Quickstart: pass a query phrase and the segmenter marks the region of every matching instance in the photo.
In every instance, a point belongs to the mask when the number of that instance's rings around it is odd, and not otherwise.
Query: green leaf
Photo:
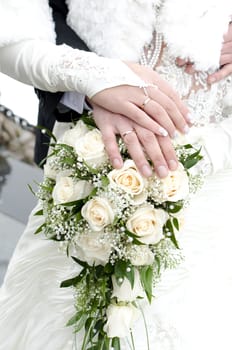
[[[121,282],[118,280],[122,278],[122,279],[126,278],[128,279],[130,283],[132,288],[134,287],[134,268],[129,261],[126,261],[120,260],[116,262],[115,267],[114,274],[115,272],[115,277],[116,279],[118,284],[120,285],[124,282],[123,281]]]
[[[36,235],[37,234],[41,232],[46,225],[46,223],[44,223],[38,227],[34,234]]]
[[[136,235],[132,232],[128,230],[125,230],[125,235],[126,233],[129,237],[133,238],[133,243],[137,245],[144,245],[146,244],[142,242],[137,238],[141,238],[140,237]]]
[[[84,268],[80,273],[80,274],[75,277],[61,282],[60,287],[61,288],[65,288],[73,286],[75,287],[85,276],[86,275],[86,271]]]
[[[73,325],[79,321],[83,315],[83,311],[80,311],[78,312],[70,319],[66,325],[68,327]]]
[[[176,213],[180,211],[183,207],[183,201],[181,200],[182,201],[172,202],[166,202],[166,207],[165,209],[170,213]]]
[[[104,266],[104,271],[107,275],[108,274],[112,275],[114,271],[114,266],[112,264],[108,263]]]
[[[120,343],[120,339],[117,337],[116,337],[112,339],[112,348],[115,350],[120,350],[121,348]]]
[[[71,201],[73,202],[62,203],[58,205],[64,206],[68,206],[66,207],[70,206],[74,206],[79,209],[83,206],[84,202],[82,198],[81,200]]]
[[[110,182],[108,177],[107,176],[103,176],[102,175],[101,180],[103,187],[107,187],[108,186]]]
[[[56,142],[57,142],[57,140],[54,134],[48,129],[43,126],[39,125],[35,126],[46,134],[52,139]]]
[[[165,225],[165,229],[166,227],[168,229],[170,233],[174,233],[174,231],[172,223],[170,219],[168,219]]]
[[[33,215],[35,216],[39,216],[43,215],[43,209],[42,209],[38,211]]]
[[[160,259],[156,254],[155,256],[155,260],[157,267],[158,275],[160,273],[161,269],[161,264]]]
[[[72,153],[73,151],[74,153],[74,148],[71,146],[66,144],[60,143],[58,144],[56,144],[56,148],[59,150],[63,149],[67,150],[67,151]]]
[[[177,239],[176,239],[173,225],[174,225],[175,227],[174,222],[172,225],[172,223],[171,219],[168,219],[164,227],[164,232],[166,233],[166,237],[170,238],[173,243],[177,249],[180,249],[179,246]],[[170,233],[170,236],[167,236],[166,227]]]
[[[141,282],[143,286],[147,296],[149,302],[151,303],[152,299],[152,288],[153,274],[153,270],[152,266],[146,266],[140,269],[140,276]]]
[[[85,268],[90,267],[87,262],[85,262],[81,260],[80,260],[77,258],[73,256],[72,257],[72,258],[76,263]]]
[[[27,185],[29,189],[34,196],[36,196],[36,194],[34,190],[33,190],[31,185],[27,184],[29,185]]]
[[[77,333],[84,327],[86,320],[88,316],[85,314],[83,314],[79,321],[79,322],[75,327],[75,333]]]
[[[90,126],[96,128],[96,125],[94,120],[92,116],[88,114],[88,111],[87,113],[83,113],[80,119],[88,126]]]
[[[179,230],[179,222],[177,218],[173,218],[173,224],[176,229]]]

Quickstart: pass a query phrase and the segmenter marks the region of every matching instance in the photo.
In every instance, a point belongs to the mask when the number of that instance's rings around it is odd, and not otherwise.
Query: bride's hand
[[[222,45],[221,55],[220,60],[220,69],[216,72],[208,77],[208,82],[212,84],[221,80],[232,74],[232,23],[230,23],[229,26],[228,31],[224,36],[224,41]]]
[[[155,170],[159,177],[163,178],[167,176],[169,170],[176,170],[177,166],[177,158],[170,138],[168,137],[158,136],[129,119],[121,115],[110,112],[97,105],[93,104],[93,111],[94,119],[101,132],[108,156],[112,164],[115,168],[119,168],[123,166],[123,161],[119,151],[116,139],[116,135],[121,135],[126,145],[131,156],[139,170],[146,178],[152,175],[152,170],[146,158],[147,157],[152,161]]]
[[[174,137],[177,129],[178,130],[183,133],[187,133],[189,129],[191,118],[187,108],[178,95],[170,86],[166,81],[162,79],[159,75],[151,69],[134,63],[127,63],[130,68],[146,83],[152,85],[145,89],[124,85],[106,89],[96,94],[90,101],[95,103],[112,112],[121,114],[127,117],[143,127],[158,135],[164,136],[168,133],[170,137]],[[147,91],[148,96],[144,95]]]

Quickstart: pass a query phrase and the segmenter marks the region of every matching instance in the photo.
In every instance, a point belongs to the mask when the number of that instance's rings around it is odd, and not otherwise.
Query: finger
[[[224,37],[224,42],[227,42],[232,40],[232,25],[230,22],[228,29],[228,31],[224,34],[223,39]]]
[[[221,53],[222,54],[230,54],[232,51],[232,40],[228,42],[224,42],[222,46]]]
[[[119,150],[115,133],[113,129],[109,128],[101,128],[101,130],[103,142],[105,146],[106,152],[109,158],[111,163],[114,168],[121,168],[123,165],[123,161],[120,153]]]
[[[177,106],[170,97],[165,94],[160,90],[150,89],[149,93],[155,102],[147,104],[145,110],[148,113],[163,127],[168,131],[170,136],[174,138],[176,129],[183,133],[185,133],[189,130],[186,120],[179,110]],[[160,102],[158,105],[156,101]],[[152,109],[150,109],[153,108],[153,112]]]
[[[178,109],[179,111],[185,119],[187,121],[189,121],[190,118],[191,120],[191,116],[189,115],[189,111],[187,107],[183,101],[180,98],[177,92],[174,91],[171,87],[165,80],[160,78],[159,76],[155,75],[155,79],[154,84],[156,84],[159,88],[160,92],[161,91],[171,99],[174,103]],[[153,93],[155,93],[156,89],[152,88],[149,88],[149,91],[153,90]]]
[[[129,102],[120,107],[121,111],[119,112],[123,115],[127,117],[135,122],[145,128],[152,131],[155,134],[162,136],[167,136],[168,132],[154,120],[150,118],[146,112],[141,110],[140,108],[131,102]]]
[[[168,174],[168,167],[165,159],[158,143],[156,135],[155,135],[151,132],[139,126],[135,125],[136,134],[138,135],[138,138],[140,142],[143,146],[146,153],[149,159],[152,161],[155,171],[160,178],[165,178]]]
[[[144,110],[148,115],[152,117],[153,121],[154,120],[162,127],[168,132],[162,135],[167,137],[168,133],[171,137],[175,137],[176,129],[176,128],[172,120],[166,111],[161,105],[154,101],[155,100],[150,99],[148,103],[145,105]]]
[[[219,81],[225,78],[231,74],[232,72],[232,64],[229,64],[224,66],[216,72],[210,75],[209,75],[208,79],[208,83],[211,84]]]
[[[232,63],[232,53],[228,53],[230,54],[222,54],[220,58],[220,65],[223,66],[223,65]]]
[[[178,165],[178,161],[177,157],[176,152],[172,143],[171,139],[167,137],[168,138],[162,138],[158,136],[157,135],[157,139],[159,143],[160,147],[164,157],[169,168],[169,170],[173,171],[177,169]]]
[[[141,144],[140,143],[137,136],[135,132],[133,134],[129,134],[124,137],[124,141],[131,157],[134,161],[139,171],[144,177],[148,177],[152,176],[152,169],[149,164],[147,160]]]
[[[185,70],[186,73],[190,74],[190,75],[195,73],[196,69],[195,71],[194,64],[190,63],[191,64],[187,64]]]
[[[182,67],[188,62],[186,61],[188,60],[184,59],[178,57],[176,60],[176,62],[177,66]]]

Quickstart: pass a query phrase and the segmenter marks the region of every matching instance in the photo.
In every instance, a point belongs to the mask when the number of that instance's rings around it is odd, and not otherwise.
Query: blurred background
[[[33,159],[35,136],[34,137],[35,126],[37,122],[37,110],[38,102],[35,94],[33,88],[18,82],[0,73],[0,286],[3,280],[9,260],[20,237],[26,225],[28,215],[36,203],[36,199],[28,188],[28,184],[33,186],[34,182],[42,181],[42,171],[34,164]]]

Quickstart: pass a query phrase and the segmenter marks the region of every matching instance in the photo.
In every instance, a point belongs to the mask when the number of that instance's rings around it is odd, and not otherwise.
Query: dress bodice
[[[174,90],[178,92],[181,97],[185,100],[194,117],[196,126],[203,126],[209,123],[216,123],[221,121],[225,118],[232,116],[232,102],[229,96],[232,92],[232,75],[210,86],[207,83],[207,77],[213,71],[204,72],[202,71],[191,74],[185,73],[185,67],[179,67],[176,63],[176,57],[174,57],[170,54],[169,49],[162,41],[162,35],[154,33],[153,39],[151,43],[145,47],[142,54],[141,63],[147,65],[156,70],[164,79],[170,83]]]

